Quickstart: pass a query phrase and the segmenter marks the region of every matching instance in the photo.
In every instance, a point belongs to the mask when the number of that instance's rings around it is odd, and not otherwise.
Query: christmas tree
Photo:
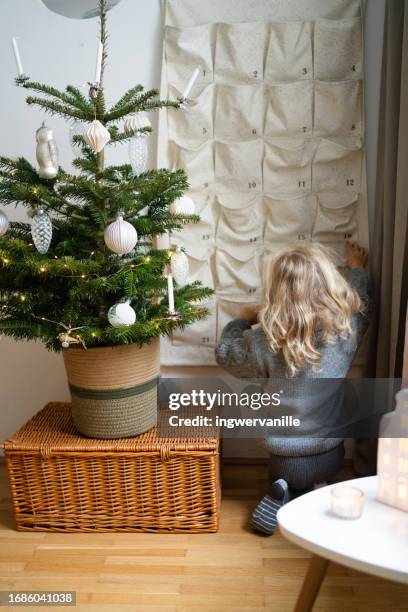
[[[131,88],[110,108],[106,107],[103,82],[107,58],[106,0],[100,0],[100,74],[87,97],[76,87],[69,85],[65,91],[21,77],[16,82],[34,94],[27,98],[27,104],[37,106],[50,114],[86,124],[87,135],[75,135],[73,139],[80,155],[73,161],[77,173],[68,173],[57,165],[55,172],[39,171],[23,157],[16,160],[0,157],[0,202],[5,205],[18,204],[27,207],[32,223],[13,222],[7,227],[7,218],[2,214],[0,225],[4,234],[0,239],[0,333],[18,339],[41,339],[49,349],[57,351],[70,345],[89,347],[136,343],[141,346],[154,337],[170,334],[175,327],[183,327],[207,316],[207,310],[198,304],[212,292],[198,283],[176,285],[174,293],[175,312],[169,299],[166,272],[175,254],[155,248],[155,238],[169,231],[181,229],[185,224],[199,221],[197,216],[178,212],[174,204],[189,187],[185,171],[161,169],[135,173],[130,164],[111,166],[105,164],[103,147],[119,145],[151,131],[149,122],[138,120],[143,112],[169,107],[180,108],[180,101],[160,101],[157,90],[145,91],[141,84]],[[115,311],[109,324],[108,311],[119,303],[126,304],[136,321],[114,327]],[[53,142],[47,142],[49,132],[45,126],[37,132],[38,147],[46,146],[52,159],[56,154]]]

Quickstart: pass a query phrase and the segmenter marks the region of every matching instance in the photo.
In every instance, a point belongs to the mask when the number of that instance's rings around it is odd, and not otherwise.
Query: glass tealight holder
[[[331,511],[336,516],[343,519],[356,519],[361,517],[364,505],[364,494],[361,490],[350,486],[342,485],[334,487],[331,491]]]

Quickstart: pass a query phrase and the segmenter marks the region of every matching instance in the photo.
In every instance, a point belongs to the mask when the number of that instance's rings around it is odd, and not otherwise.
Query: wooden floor
[[[216,534],[191,535],[117,534],[61,534],[21,533],[14,531],[5,468],[0,465],[0,590],[75,590],[77,594],[77,610],[120,612],[168,612],[218,612],[233,611],[252,612],[268,610],[279,612],[292,610],[310,556],[303,550],[289,543],[279,534],[269,537],[253,534],[246,526],[249,514],[260,494],[264,493],[265,469],[261,466],[228,466],[224,467],[221,530]],[[315,611],[364,611],[375,612],[408,610],[408,587],[371,577],[337,566],[331,566],[315,606]],[[34,609],[68,610],[66,608],[39,608]]]

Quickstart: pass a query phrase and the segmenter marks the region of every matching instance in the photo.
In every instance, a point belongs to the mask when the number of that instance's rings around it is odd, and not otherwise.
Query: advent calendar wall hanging
[[[211,317],[174,336],[163,349],[164,365],[214,365],[214,347],[224,325],[237,314],[242,303],[259,302],[264,264],[271,253],[293,242],[321,242],[333,250],[339,267],[345,262],[344,238],[357,239],[363,244],[367,243],[367,211],[363,138],[363,8],[360,0],[256,0],[163,0],[165,35],[161,97],[182,98],[196,68],[200,70],[182,110],[168,109],[161,114],[159,129],[159,166],[186,169],[190,184],[189,195],[194,201],[202,222],[170,237],[170,244],[184,247],[189,260],[190,280],[199,280],[216,291],[209,302]]]

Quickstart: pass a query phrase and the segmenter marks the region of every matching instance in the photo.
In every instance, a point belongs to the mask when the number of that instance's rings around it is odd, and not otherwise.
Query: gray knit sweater
[[[287,368],[281,352],[273,353],[269,345],[267,338],[259,325],[253,326],[246,319],[236,319],[227,324],[222,333],[220,341],[215,351],[217,363],[230,373],[239,378],[252,379],[277,379],[280,385],[285,379],[284,397],[284,406],[294,414],[300,415],[303,423],[319,423],[319,432],[324,430],[323,423],[326,419],[328,430],[332,428],[332,424],[339,422],[344,400],[342,382],[347,375],[357,349],[368,326],[369,316],[369,304],[368,277],[366,271],[361,269],[351,269],[348,278],[350,285],[356,289],[365,306],[364,312],[354,315],[352,321],[353,336],[338,336],[334,343],[320,348],[321,361],[317,367],[308,366],[291,378],[287,377]],[[342,439],[332,437],[316,438],[275,437],[267,434],[265,440],[267,447],[271,453],[288,456],[308,455],[320,453],[335,447]],[[333,379],[339,379],[338,385]]]

